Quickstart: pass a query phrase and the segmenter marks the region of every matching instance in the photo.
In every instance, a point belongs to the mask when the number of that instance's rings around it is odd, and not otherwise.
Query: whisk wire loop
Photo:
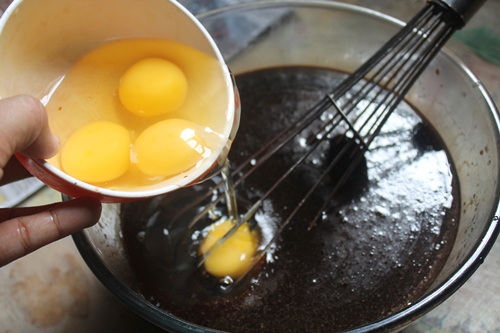
[[[260,149],[249,157],[232,172],[235,187],[241,185],[243,181],[306,129],[312,126],[311,133],[306,141],[307,149],[270,187],[245,213],[237,222],[234,229],[249,221],[266,199],[301,165],[306,162],[313,152],[323,143],[340,138],[345,142],[307,191],[297,203],[291,204],[295,206],[281,223],[273,237],[256,253],[254,263],[263,256],[283,230],[297,214],[318,188],[333,171],[339,172],[338,164],[348,162],[346,167],[340,168],[340,176],[327,195],[316,215],[310,222],[308,229],[312,229],[331,205],[332,200],[337,192],[354,171],[392,113],[419,77],[442,47],[456,30],[462,26],[463,22],[451,8],[438,0],[432,0],[369,59],[332,91],[313,106],[290,126],[279,133]],[[235,285],[244,279],[244,275],[235,281]],[[318,119],[327,119],[317,126]]]

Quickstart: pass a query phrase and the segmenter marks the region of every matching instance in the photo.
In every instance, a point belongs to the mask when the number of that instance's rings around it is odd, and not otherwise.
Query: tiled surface
[[[160,331],[129,311],[102,286],[93,275],[80,257],[71,239],[66,238],[0,269],[0,333],[13,332],[158,332]],[[449,299],[411,326],[405,329],[404,333],[439,332],[484,333],[500,332],[500,238],[483,264],[466,284]],[[500,106],[500,71],[498,67],[482,60],[466,47],[457,41],[451,41],[448,46],[456,53],[482,81],[489,91],[496,103]],[[424,0],[343,0],[346,2],[370,7],[404,20],[412,16],[423,4]],[[500,0],[490,0],[466,28],[487,26],[500,36],[500,26],[497,22],[500,14]],[[25,204],[31,205],[59,201],[59,194],[49,189],[45,189]],[[0,9],[4,9],[10,1],[0,0]]]

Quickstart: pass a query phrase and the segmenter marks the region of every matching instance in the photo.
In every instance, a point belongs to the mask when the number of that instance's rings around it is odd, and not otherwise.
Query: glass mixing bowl
[[[494,242],[499,230],[497,219],[500,188],[498,181],[500,169],[498,145],[500,137],[498,111],[481,82],[454,56],[446,51],[441,51],[408,94],[407,101],[422,113],[440,135],[448,149],[457,171],[461,197],[461,205],[458,232],[448,259],[431,286],[420,299],[398,312],[366,325],[352,328],[349,332],[399,331],[441,303],[457,290],[481,264]],[[286,1],[274,2],[261,1],[224,8],[204,14],[198,18],[212,35],[233,73],[237,74],[262,68],[289,65],[311,65],[351,72],[359,66],[399,29],[402,23],[390,17],[371,10],[330,1]],[[137,289],[139,284],[125,256],[120,231],[119,204],[105,205],[101,220],[97,225],[75,235],[74,240],[85,261],[103,284],[132,310],[163,329],[179,332],[214,332],[210,329],[197,326],[160,309],[146,300]],[[243,109],[242,113],[252,111]]]

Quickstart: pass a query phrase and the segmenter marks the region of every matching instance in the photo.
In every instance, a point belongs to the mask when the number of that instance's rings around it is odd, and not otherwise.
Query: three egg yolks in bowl
[[[187,171],[197,167],[222,147],[227,139],[223,134],[227,125],[227,115],[229,92],[221,64],[217,59],[181,43],[160,39],[120,39],[108,42],[84,55],[65,74],[46,98],[50,128],[61,138],[62,148],[58,155],[47,161],[79,181],[114,190],[134,191],[149,189],[168,178],[181,179]]]

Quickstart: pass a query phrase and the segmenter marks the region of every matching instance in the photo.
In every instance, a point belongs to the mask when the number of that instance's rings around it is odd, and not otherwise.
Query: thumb
[[[20,95],[0,100],[0,116],[2,120],[2,125],[0,128],[0,169],[3,169],[13,154],[19,152],[31,157],[38,158],[49,158],[56,154],[60,147],[59,139],[50,131],[48,124],[48,119],[46,111],[41,102],[33,97],[26,95]]]

